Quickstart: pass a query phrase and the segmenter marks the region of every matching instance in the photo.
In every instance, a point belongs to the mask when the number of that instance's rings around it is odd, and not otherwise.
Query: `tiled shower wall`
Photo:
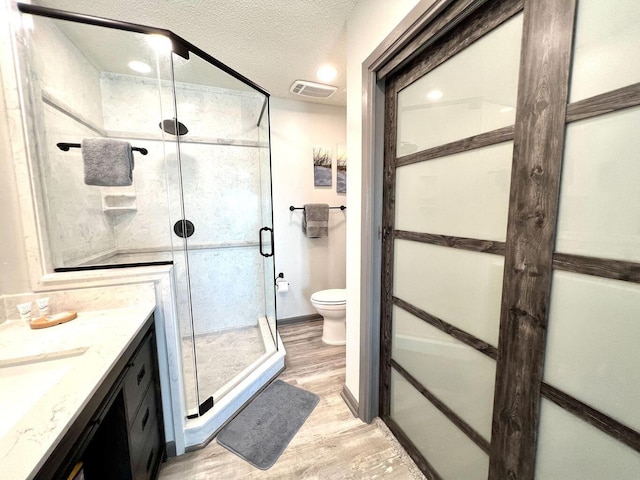
[[[48,20],[35,17],[30,48],[31,87],[36,98],[35,107],[42,110],[34,117],[41,122],[36,128],[43,133],[40,148],[41,155],[34,159],[43,179],[44,196],[48,214],[47,225],[54,265],[73,264],[88,258],[113,251],[116,246],[113,229],[108,218],[102,212],[102,202],[99,189],[85,185],[80,150],[60,151],[55,144],[59,142],[79,143],[83,137],[101,135],[86,126],[89,121],[98,130],[102,124],[102,108],[99,75],[98,71],[66,36]]]
[[[162,118],[173,118],[171,93],[163,81],[161,99],[158,95],[158,81],[133,76],[105,73],[101,81],[104,103],[104,126],[111,136],[133,135],[129,140],[148,149],[150,154],[138,160],[134,171],[137,211],[114,218],[117,250],[128,253],[127,258],[134,262],[138,251],[150,248],[167,251],[171,243],[180,251],[184,241],[172,233],[172,224],[182,218],[182,200],[186,217],[195,225],[194,235],[188,238],[191,303],[194,320],[193,328],[196,335],[227,329],[255,325],[259,316],[264,314],[263,268],[257,245],[258,232],[262,224],[259,132],[256,125],[263,99],[253,94],[224,90],[213,87],[181,83],[176,85],[179,118],[190,131],[181,139],[179,153],[173,136],[165,134],[165,141],[135,139],[152,135],[159,137],[162,133],[158,126]],[[190,308],[187,303],[185,255],[180,252],[174,255],[178,294],[178,309],[185,317]],[[183,321],[182,334],[189,334],[189,326]],[[181,163],[182,192],[178,165],[178,155]]]
[[[182,253],[175,254],[178,306],[183,317],[193,310],[195,334],[253,325],[264,312],[264,271],[257,245],[259,229],[262,225],[260,152],[267,149],[260,142],[257,124],[263,98],[250,92],[236,92],[210,86],[180,83],[176,86],[180,119],[190,129],[178,152],[175,137],[163,133],[158,126],[161,119],[175,117],[169,82],[99,71],[68,38],[46,19],[39,29],[34,47],[36,72],[48,100],[41,104],[47,150],[41,166],[52,221],[48,222],[53,250],[59,254],[58,264],[73,265],[101,255],[118,255],[119,261],[147,261],[156,254],[164,259],[170,258],[171,248],[183,248],[183,241],[173,233],[172,225],[182,217],[182,199],[187,218],[196,225],[195,234],[189,239],[192,306],[188,307],[185,257]],[[57,142],[79,142],[88,136],[104,136],[128,140],[135,146],[148,148],[149,155],[135,154],[134,185],[125,188],[92,187],[84,184],[80,149],[63,152],[54,147]],[[106,193],[135,195],[135,210],[114,215],[102,212],[102,196]],[[188,322],[181,321],[184,335],[189,332]],[[178,167],[179,155],[182,163],[182,185]]]

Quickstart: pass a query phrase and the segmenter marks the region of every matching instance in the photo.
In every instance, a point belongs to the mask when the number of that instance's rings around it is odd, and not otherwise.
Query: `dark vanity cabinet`
[[[155,335],[152,315],[132,344],[122,356],[53,453],[46,461],[36,477],[42,479],[71,480],[75,478],[83,478],[87,480],[147,480],[156,478],[160,463],[164,455],[164,437],[157,366]]]

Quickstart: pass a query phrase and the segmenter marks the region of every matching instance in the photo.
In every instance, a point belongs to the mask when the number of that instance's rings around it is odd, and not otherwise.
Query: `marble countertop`
[[[155,308],[152,303],[131,307],[78,313],[78,318],[67,323],[40,330],[31,330],[23,320],[11,320],[0,324],[0,476],[4,480],[21,480],[33,478],[46,459],[58,444],[114,365],[143,326]]]

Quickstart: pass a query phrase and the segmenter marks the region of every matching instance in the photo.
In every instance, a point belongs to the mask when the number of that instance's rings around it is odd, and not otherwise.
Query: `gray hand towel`
[[[308,238],[320,238],[328,236],[328,228],[329,208],[329,204],[304,204],[304,210],[302,228]]]
[[[105,138],[87,138],[82,141],[81,147],[84,166],[84,170],[85,184],[89,185],[104,186],[130,186],[132,183],[133,155],[130,143],[125,141]]]

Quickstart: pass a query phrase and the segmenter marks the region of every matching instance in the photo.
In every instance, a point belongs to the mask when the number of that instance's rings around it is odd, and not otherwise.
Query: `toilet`
[[[346,318],[346,289],[329,289],[313,293],[310,300],[317,312],[324,317],[323,332],[322,340],[325,344],[332,345],[344,345],[346,342],[345,328]]]

